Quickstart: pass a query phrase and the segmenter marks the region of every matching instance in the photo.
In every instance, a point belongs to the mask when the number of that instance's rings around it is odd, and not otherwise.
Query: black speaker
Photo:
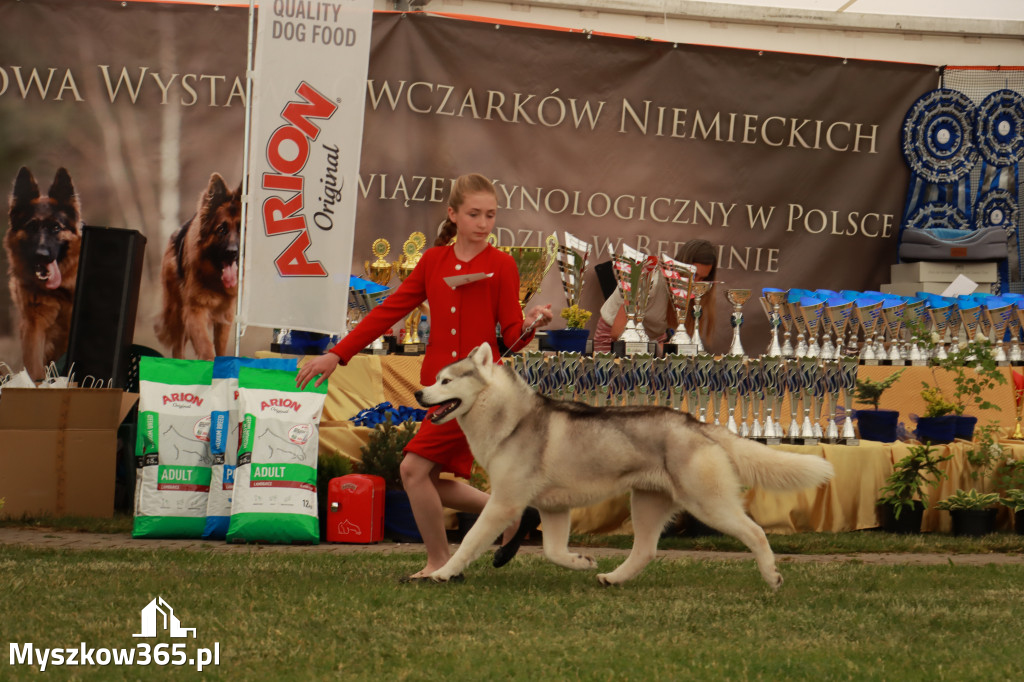
[[[72,371],[78,383],[90,376],[116,388],[125,388],[130,360],[129,352],[133,339],[146,239],[139,231],[95,226],[84,226],[69,336],[65,372]]]
[[[617,283],[614,275],[612,261],[610,260],[596,264],[594,268],[596,274],[605,300],[614,292],[617,287]]]

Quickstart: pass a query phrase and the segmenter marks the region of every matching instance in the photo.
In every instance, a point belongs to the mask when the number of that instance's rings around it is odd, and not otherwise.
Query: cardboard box
[[[890,284],[882,284],[879,289],[883,293],[914,297],[920,292],[941,295],[949,285],[949,283],[941,282],[894,282]],[[987,290],[988,284],[978,288]]]
[[[0,514],[7,516],[44,513],[109,518],[113,516],[118,427],[138,399],[138,395],[117,389],[94,389],[8,388],[0,390],[0,496],[6,500]]]
[[[901,263],[891,265],[891,283],[924,283],[933,282],[950,283],[960,274],[979,284],[989,284],[998,281],[997,263],[993,262],[923,262]]]

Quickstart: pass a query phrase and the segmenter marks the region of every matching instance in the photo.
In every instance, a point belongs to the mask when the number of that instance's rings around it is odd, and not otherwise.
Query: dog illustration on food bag
[[[233,191],[229,190],[220,174],[213,173],[206,188],[200,194],[196,214],[171,236],[162,260],[163,306],[155,328],[158,339],[168,347],[173,357],[183,359],[186,345],[190,343],[198,359],[213,360],[216,354],[224,356],[234,318],[234,311],[238,288],[238,269],[241,210],[241,185]]]
[[[9,226],[3,241],[9,264],[9,286],[18,318],[19,333],[25,367],[32,379],[37,381],[43,378],[46,365],[60,357],[66,351],[76,282],[83,225],[79,200],[76,194],[68,170],[59,168],[46,195],[42,195],[35,179],[27,167],[22,167],[15,180],[9,202]]]

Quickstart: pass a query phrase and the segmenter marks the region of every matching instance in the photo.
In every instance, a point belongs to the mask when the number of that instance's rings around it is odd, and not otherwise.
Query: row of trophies
[[[764,356],[756,360],[733,354],[716,358],[705,354],[691,356],[678,354],[656,357],[645,353],[621,358],[612,353],[596,353],[592,356],[569,352],[550,354],[533,351],[510,356],[506,362],[536,391],[559,400],[574,400],[596,406],[617,405],[660,405],[687,412],[702,422],[723,425],[735,434],[769,443],[815,444],[823,441],[848,445],[858,444],[851,419],[859,362],[854,356],[831,360],[816,358],[789,359]]]

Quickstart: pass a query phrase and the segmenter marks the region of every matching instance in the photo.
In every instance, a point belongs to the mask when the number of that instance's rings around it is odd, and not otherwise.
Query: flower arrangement
[[[561,310],[560,315],[566,322],[566,327],[570,329],[582,329],[587,323],[593,313],[582,308],[576,303]]]

